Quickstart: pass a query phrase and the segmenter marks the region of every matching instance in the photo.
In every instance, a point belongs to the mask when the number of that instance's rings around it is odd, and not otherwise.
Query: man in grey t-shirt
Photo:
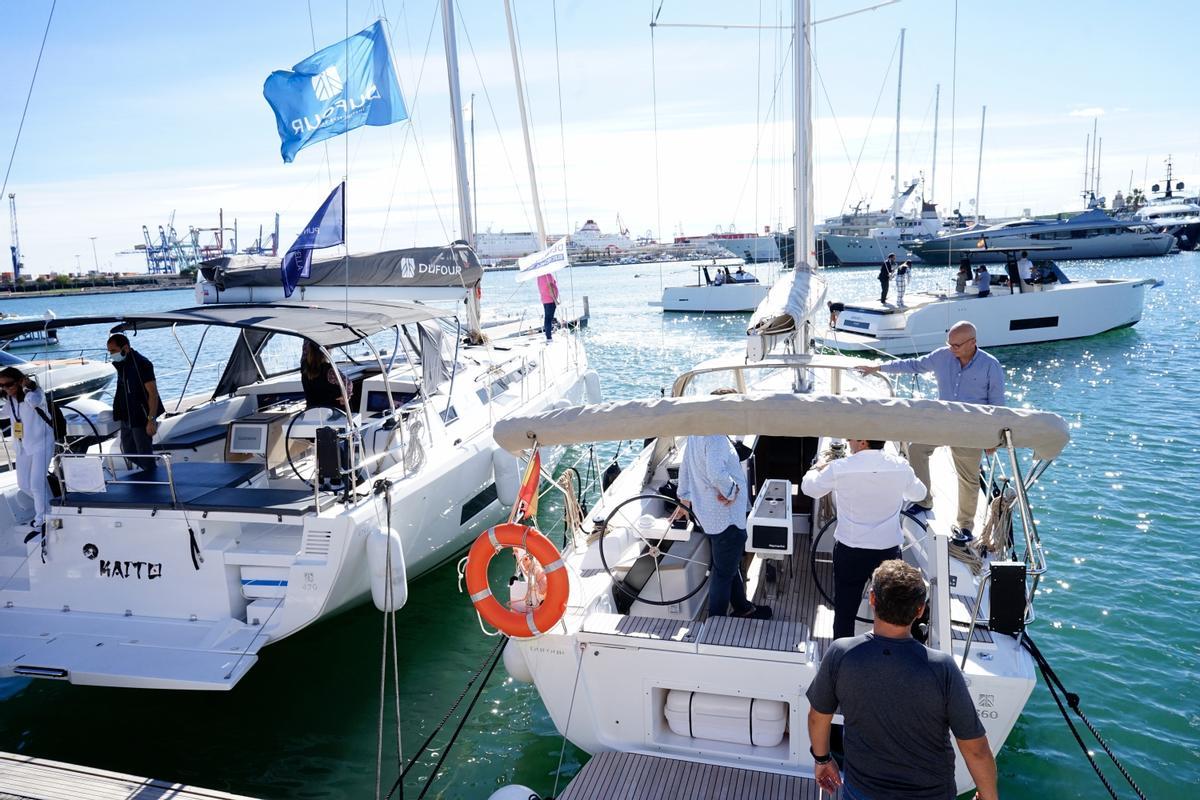
[[[823,789],[833,792],[843,781],[830,754],[830,732],[834,713],[840,709],[844,719],[844,800],[875,800],[881,798],[910,798],[952,800],[956,797],[951,732],[977,785],[977,799],[997,800],[996,764],[962,673],[950,655],[926,647],[911,637],[910,626],[923,612],[927,589],[919,571],[899,559],[882,563],[873,573],[870,600],[875,616],[873,632],[835,641],[827,650],[807,695],[810,705],[808,724],[815,776]]]

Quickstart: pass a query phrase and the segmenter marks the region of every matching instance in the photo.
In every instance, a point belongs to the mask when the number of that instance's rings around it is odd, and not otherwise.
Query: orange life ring
[[[569,582],[565,566],[555,545],[534,527],[512,523],[504,523],[489,529],[478,537],[469,551],[465,571],[465,581],[471,601],[482,618],[495,628],[515,638],[529,638],[549,631],[565,614],[569,591]],[[548,585],[545,598],[536,609],[523,614],[508,608],[493,596],[488,581],[488,567],[495,554],[505,547],[525,549],[545,570]]]

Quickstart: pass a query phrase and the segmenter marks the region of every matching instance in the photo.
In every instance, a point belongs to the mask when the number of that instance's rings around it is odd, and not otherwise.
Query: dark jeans
[[[543,303],[544,313],[544,325],[543,329],[547,340],[552,339],[552,332],[556,309],[556,303]]]
[[[889,288],[890,278],[878,278],[881,286],[881,290],[880,303],[886,303]]]
[[[874,569],[884,561],[901,557],[900,548],[872,549],[850,547],[836,541],[833,553],[834,581],[834,610],[833,639],[854,637],[855,621],[865,585],[870,579]]]
[[[712,551],[712,572],[709,585],[708,616],[725,616],[731,603],[736,614],[748,613],[753,607],[746,597],[740,566],[747,538],[747,530],[734,526],[730,526],[720,533],[708,536]]]
[[[120,440],[122,453],[127,456],[146,455],[153,455],[152,437],[146,432],[145,425],[133,426],[126,421],[122,421],[120,429]],[[132,466],[147,471],[152,470],[156,463],[154,458],[128,458]]]

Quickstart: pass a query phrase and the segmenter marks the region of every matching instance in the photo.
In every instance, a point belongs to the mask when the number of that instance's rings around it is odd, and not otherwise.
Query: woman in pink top
[[[552,340],[552,330],[559,294],[557,282],[552,274],[545,274],[537,277],[537,284],[544,310],[544,331],[547,342]]]

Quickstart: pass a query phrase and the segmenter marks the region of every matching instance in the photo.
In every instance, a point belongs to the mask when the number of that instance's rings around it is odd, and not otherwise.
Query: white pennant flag
[[[563,236],[552,246],[544,250],[533,253],[518,260],[519,273],[516,277],[516,282],[524,282],[539,276],[551,273],[569,265],[569,260],[567,250],[568,236]]]

